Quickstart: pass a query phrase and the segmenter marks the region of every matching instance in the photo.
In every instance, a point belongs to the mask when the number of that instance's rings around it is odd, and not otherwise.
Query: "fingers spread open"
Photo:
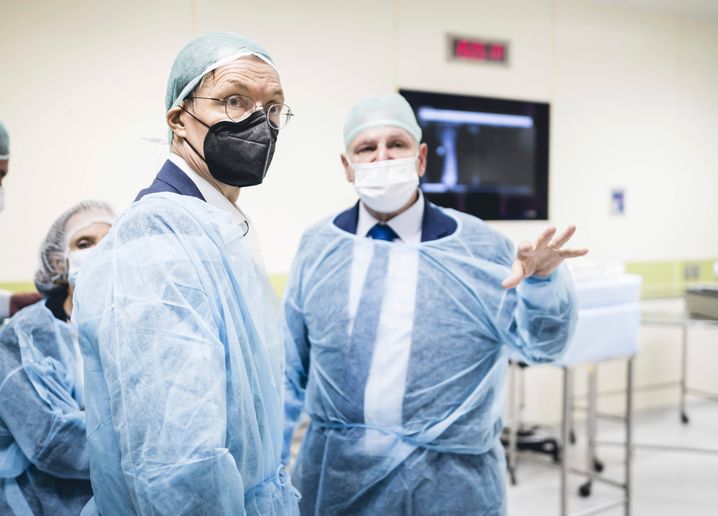
[[[560,234],[559,237],[553,240],[550,246],[555,249],[559,249],[573,236],[576,230],[576,225],[569,225],[567,229]]]
[[[536,250],[547,244],[556,232],[556,227],[550,227],[545,230],[537,240],[535,244]]]
[[[589,250],[584,248],[585,249],[568,249],[559,251],[559,256],[562,258],[573,258],[583,256],[587,254]]]

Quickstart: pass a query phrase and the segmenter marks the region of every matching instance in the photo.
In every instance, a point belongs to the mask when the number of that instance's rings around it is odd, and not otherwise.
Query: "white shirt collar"
[[[207,203],[229,214],[235,224],[242,224],[246,222],[247,218],[239,208],[228,199],[215,187],[191,168],[187,162],[180,156],[171,152],[168,159],[187,175],[197,187]]]
[[[421,242],[422,232],[422,226],[425,202],[420,189],[417,201],[405,211],[386,222],[386,223],[399,237],[404,243],[413,244],[417,244]],[[369,231],[379,221],[371,215],[362,202],[360,201],[357,228],[357,236],[366,236]]]

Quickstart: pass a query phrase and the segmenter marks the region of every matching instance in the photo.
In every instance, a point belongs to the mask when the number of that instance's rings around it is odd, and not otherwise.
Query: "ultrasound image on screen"
[[[548,215],[548,169],[549,107],[547,103],[403,90],[399,91],[411,104],[423,132],[422,141],[428,145],[427,171],[421,181],[421,188],[428,200],[439,205],[457,209],[487,220],[509,220],[546,219]]]
[[[432,192],[469,191],[500,192],[518,194],[533,194],[535,189],[534,180],[535,130],[532,117],[526,116],[473,112],[423,107],[418,110],[418,121],[422,128],[425,142],[429,148],[427,172],[423,179],[423,191]]]

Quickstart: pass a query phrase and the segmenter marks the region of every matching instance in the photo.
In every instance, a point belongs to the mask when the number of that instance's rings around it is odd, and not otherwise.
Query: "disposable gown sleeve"
[[[284,441],[282,457],[283,464],[288,464],[291,454],[292,437],[296,426],[304,407],[305,393],[308,377],[310,345],[304,316],[301,306],[301,269],[296,263],[290,276],[289,286],[284,301],[285,322],[286,326],[285,337],[286,370],[285,375],[285,410]]]
[[[71,479],[89,479],[89,459],[85,434],[86,429],[84,412],[73,398],[63,377],[63,366],[50,357],[45,357],[40,364],[22,364],[15,337],[10,328],[6,328],[2,334],[10,337],[2,339],[0,367],[4,373],[0,388],[0,417],[7,426],[15,441],[29,461],[40,470],[55,477]],[[33,375],[34,382],[28,376]]]
[[[570,342],[576,324],[577,314],[575,294],[570,274],[565,265],[562,265],[547,277],[543,278],[534,276],[525,279],[516,289],[516,304],[513,316],[509,326],[508,342],[528,363],[537,364],[552,362],[560,358]]]
[[[201,260],[190,257],[182,241],[171,233],[163,233],[150,244],[163,247],[163,257],[142,258],[143,249],[147,244],[140,240],[126,244],[113,258],[111,281],[108,290],[112,299],[103,313],[96,341],[111,405],[111,416],[117,435],[125,481],[137,514],[187,515],[202,514],[244,514],[245,486],[236,462],[226,447],[227,417],[227,381],[224,345],[219,338],[220,309],[211,300],[211,286],[203,286],[197,271],[205,266]],[[100,268],[94,272],[99,277],[87,277],[86,283],[106,281]],[[207,241],[196,244],[211,247]]]

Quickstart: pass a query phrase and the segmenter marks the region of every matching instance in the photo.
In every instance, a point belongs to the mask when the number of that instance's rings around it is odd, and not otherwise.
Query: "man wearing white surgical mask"
[[[421,191],[418,189],[419,179],[425,172],[428,147],[425,143],[420,144],[407,130],[397,126],[366,127],[351,143],[347,151],[341,158],[348,181],[353,183],[360,198],[358,220],[357,234],[366,235],[378,223],[391,229],[401,241],[408,243],[420,243],[422,234],[421,225],[425,204]]]
[[[502,428],[503,390],[510,349],[532,363],[545,363],[559,358],[568,344],[575,324],[576,310],[571,280],[561,261],[588,252],[563,248],[576,230],[572,225],[558,236],[554,228],[546,229],[534,243],[522,243],[516,253],[510,241],[477,218],[427,203],[417,185],[426,168],[427,148],[411,107],[400,94],[362,100],[350,112],[344,130],[345,153],[340,157],[347,179],[354,184],[360,201],[353,207],[310,228],[304,235],[290,278],[285,300],[287,377],[286,383],[284,460],[288,460],[293,429],[303,410],[311,421],[291,475],[302,495],[301,514],[416,514],[505,514],[504,458],[499,439]]]
[[[38,292],[24,292],[12,293],[4,290],[0,290],[0,325],[4,319],[13,315],[19,310],[36,302],[42,297]],[[4,124],[0,121],[0,212],[3,212],[5,208],[5,192],[4,183],[9,171],[9,160],[10,156],[9,145],[9,134]],[[0,266],[0,273],[2,269]]]

